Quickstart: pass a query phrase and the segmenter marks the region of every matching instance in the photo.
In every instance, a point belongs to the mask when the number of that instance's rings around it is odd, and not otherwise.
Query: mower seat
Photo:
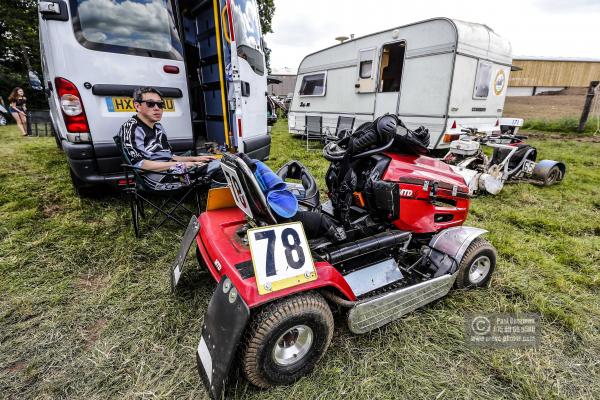
[[[288,190],[292,192],[298,201],[300,210],[305,211],[312,211],[320,207],[319,190],[315,179],[306,167],[298,161],[292,160],[285,164],[277,171],[277,175],[285,182]],[[288,182],[287,179],[292,179],[300,181],[300,183],[292,182]]]
[[[525,144],[518,144],[516,150],[508,161],[507,166],[509,172],[509,176],[512,176],[519,172],[521,166],[524,162],[525,159],[535,162],[537,158],[537,150],[532,146]],[[490,161],[490,165],[497,165],[502,163],[511,152],[511,149],[503,148],[494,148],[492,157]]]
[[[269,207],[266,199],[253,173],[248,165],[238,156],[233,154],[225,153],[220,162],[225,166],[233,169],[239,183],[242,187],[230,187],[233,193],[235,198],[241,199],[242,203],[246,203],[247,207],[250,211],[254,220],[265,225],[276,224],[277,220]]]

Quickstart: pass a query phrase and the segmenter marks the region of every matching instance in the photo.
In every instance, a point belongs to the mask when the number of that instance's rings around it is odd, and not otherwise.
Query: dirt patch
[[[27,367],[27,363],[23,361],[19,361],[10,365],[7,369],[8,371],[12,373],[16,373],[21,371],[25,369]]]
[[[82,335],[86,343],[86,349],[90,349],[97,341],[100,335],[105,328],[108,321],[105,319],[99,319],[94,323],[84,328]]]
[[[541,131],[525,131],[524,134],[526,134],[529,138],[533,138],[541,140],[567,140],[580,142],[585,143],[600,143],[600,135],[591,136],[589,135],[580,135],[578,136],[569,134],[565,134],[549,133]]]
[[[103,288],[107,285],[107,279],[104,275],[95,274],[97,275],[87,274],[80,277],[77,282],[77,287],[87,290],[94,291]]]
[[[50,205],[44,206],[42,210],[42,215],[46,218],[48,218],[54,216],[54,215],[59,213],[64,208],[60,205],[56,204],[52,204]]]
[[[549,95],[506,97],[503,116],[528,119],[547,119],[551,120],[569,117],[575,117],[579,118],[585,101],[585,94],[570,94],[566,95]]]

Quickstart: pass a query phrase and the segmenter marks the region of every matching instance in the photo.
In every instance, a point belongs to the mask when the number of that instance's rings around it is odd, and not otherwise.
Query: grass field
[[[468,224],[489,229],[488,239],[499,249],[498,270],[488,290],[453,292],[450,296],[370,334],[355,336],[346,328],[342,314],[336,317],[336,331],[329,351],[313,373],[292,386],[260,392],[242,380],[233,381],[227,399],[461,399],[502,399],[600,398],[600,143],[559,139],[546,140],[542,137],[533,141],[541,157],[565,161],[568,171],[564,183],[546,189],[526,184],[508,185],[497,197],[485,196],[473,200]],[[117,194],[82,201],[73,194],[64,155],[57,150],[52,138],[21,138],[14,127],[0,129],[0,397],[12,399],[54,398],[83,399],[129,398],[207,398],[196,371],[195,355],[203,314],[216,283],[189,260],[178,296],[169,294],[168,268],[177,251],[179,230],[171,227],[135,240],[130,224],[128,202]],[[463,337],[465,312],[529,312],[541,314],[542,341],[538,349],[482,350],[466,346]],[[288,137],[284,120],[274,128],[271,167],[277,167],[293,157],[304,161],[322,181],[326,166],[318,152],[306,153],[300,141]]]

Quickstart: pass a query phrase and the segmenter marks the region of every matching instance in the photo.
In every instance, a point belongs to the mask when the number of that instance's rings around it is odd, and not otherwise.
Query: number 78
[[[295,269],[300,269],[305,263],[305,255],[301,243],[300,237],[297,231],[292,228],[285,228],[281,233],[281,237],[280,238],[285,250],[284,252],[288,266]],[[274,256],[275,246],[277,238],[275,230],[266,230],[264,231],[254,233],[255,240],[267,240],[266,269],[266,276],[268,277],[276,275],[275,262]],[[295,252],[297,256],[297,261],[294,259],[293,252]]]

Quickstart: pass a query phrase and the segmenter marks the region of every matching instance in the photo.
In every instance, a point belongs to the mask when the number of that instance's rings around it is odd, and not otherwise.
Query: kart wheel
[[[316,293],[303,293],[276,302],[268,305],[252,318],[246,335],[245,346],[242,355],[242,368],[247,379],[256,386],[266,388],[276,385],[283,385],[290,384],[309,373],[324,354],[330,343],[333,334],[334,326],[333,316],[328,305],[322,296]]]
[[[560,168],[556,165],[549,170],[547,175],[543,183],[544,186],[550,186],[559,182],[563,179],[563,174]]]
[[[458,288],[472,288],[485,287],[489,282],[496,266],[496,249],[488,242],[482,238],[476,238],[468,247],[459,265],[459,270],[455,285]]]

